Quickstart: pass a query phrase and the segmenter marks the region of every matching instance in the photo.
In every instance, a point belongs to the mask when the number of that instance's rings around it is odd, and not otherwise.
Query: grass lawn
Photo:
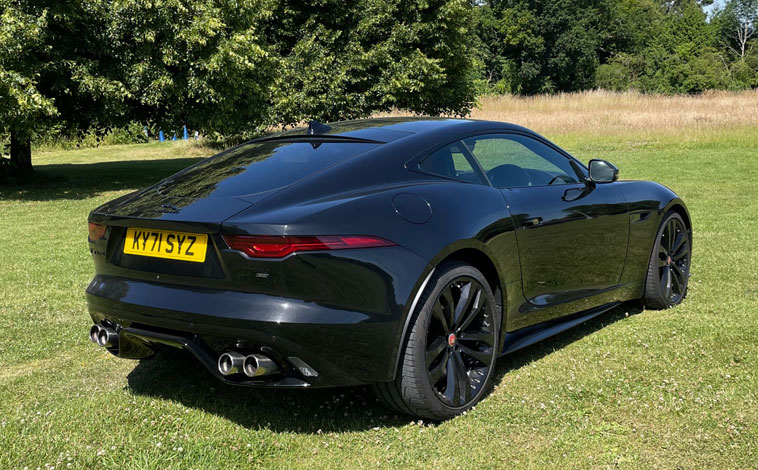
[[[700,133],[690,128],[683,139],[674,132],[648,133],[557,131],[544,133],[585,161],[600,156],[618,165],[624,178],[656,180],[676,190],[688,204],[694,224],[694,257],[689,296],[681,306],[665,311],[643,311],[625,305],[566,333],[499,360],[493,393],[469,413],[441,424],[422,423],[384,409],[366,388],[294,391],[243,389],[220,384],[195,360],[178,352],[139,362],[116,359],[90,343],[84,290],[93,273],[86,242],[86,216],[92,208],[121,194],[152,183],[194,161],[208,150],[175,142],[35,154],[39,184],[0,186],[0,468],[224,469],[256,467],[279,468],[682,468],[756,468],[758,457],[758,169],[758,126],[726,126]]]

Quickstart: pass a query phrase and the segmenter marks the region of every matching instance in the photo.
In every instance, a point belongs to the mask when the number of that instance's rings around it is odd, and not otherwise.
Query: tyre
[[[675,306],[681,302],[686,295],[690,272],[691,252],[691,244],[690,235],[681,216],[675,212],[669,212],[665,216],[656,236],[656,243],[653,249],[646,277],[645,292],[643,300],[644,306],[651,309],[663,309]]]
[[[482,273],[472,266],[458,261],[441,263],[420,298],[403,345],[397,377],[394,381],[375,385],[375,391],[380,400],[396,410],[426,419],[443,420],[451,418],[469,409],[487,393],[491,382],[498,346],[500,315],[492,290]]]

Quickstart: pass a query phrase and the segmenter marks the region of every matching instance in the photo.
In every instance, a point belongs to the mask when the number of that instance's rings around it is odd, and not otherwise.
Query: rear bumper
[[[90,315],[96,324],[111,324],[120,334],[119,349],[110,351],[123,358],[143,358],[164,345],[188,349],[219,379],[240,385],[301,387],[306,386],[318,387],[355,385],[392,380],[404,322],[406,305],[417,279],[401,279],[396,277],[389,283],[396,302],[388,302],[386,312],[359,312],[321,303],[254,293],[181,286],[100,274],[92,280],[86,291]],[[221,376],[216,367],[218,356],[228,348],[247,352],[263,352],[277,360],[284,373],[270,378],[251,380],[244,376]],[[303,376],[289,358],[300,359],[317,372],[317,376]],[[396,287],[404,284],[408,286],[401,293]],[[418,266],[418,276],[423,272],[423,266]],[[412,269],[404,273],[411,276]]]
[[[293,368],[284,369],[281,374],[277,374],[273,377],[254,380],[243,378],[232,379],[220,373],[217,367],[217,354],[205,343],[194,336],[189,337],[179,334],[171,334],[131,327],[120,327],[119,332],[119,349],[110,351],[116,355],[130,357],[134,356],[141,357],[147,354],[151,354],[157,349],[165,346],[185,349],[192,353],[215,377],[224,382],[235,385],[273,387],[286,387],[290,388],[309,387],[311,384],[301,378],[302,374]],[[283,363],[293,366],[286,358],[282,358]]]

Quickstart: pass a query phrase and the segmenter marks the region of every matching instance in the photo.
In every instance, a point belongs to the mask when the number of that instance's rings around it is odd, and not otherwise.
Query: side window
[[[464,143],[477,159],[493,186],[501,188],[579,183],[578,178],[568,159],[550,147],[536,140],[525,136],[504,134],[477,136],[465,139]]]
[[[419,164],[419,168],[426,172],[453,179],[472,183],[485,184],[480,174],[475,171],[464,152],[462,143],[458,142],[457,143],[444,147],[434,152],[428,156]]]

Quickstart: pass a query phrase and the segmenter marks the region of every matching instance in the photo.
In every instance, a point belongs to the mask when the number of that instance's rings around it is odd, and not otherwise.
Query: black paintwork
[[[144,358],[165,344],[190,349],[218,378],[244,385],[297,386],[335,386],[392,380],[409,319],[424,286],[437,264],[451,256],[476,265],[495,287],[503,314],[501,350],[506,353],[548,336],[626,300],[642,297],[646,270],[660,220],[668,210],[678,210],[690,227],[685,205],[671,190],[650,181],[620,181],[604,184],[584,183],[504,189],[447,179],[420,171],[418,164],[428,153],[462,138],[491,133],[516,133],[542,142],[573,158],[528,129],[505,123],[450,119],[402,119],[364,120],[336,123],[312,136],[301,128],[237,147],[198,164],[154,186],[116,199],[92,211],[89,220],[109,226],[104,239],[89,243],[97,273],[86,291],[90,313],[96,323],[111,324],[123,333],[119,349],[111,352],[125,358]],[[228,248],[220,234],[289,235],[371,235],[393,241],[398,246],[295,254],[282,259],[253,259]],[[361,146],[355,155],[331,163],[309,175],[259,190],[246,186],[246,172],[277,170],[256,165],[244,152],[262,144],[286,149],[288,145],[317,149],[337,145]],[[123,236],[129,226],[210,234],[212,243],[205,264],[170,261],[122,254]],[[281,375],[253,381],[219,376],[214,360],[227,348],[268,353],[284,369]],[[304,377],[289,358],[299,357],[319,373],[317,377]],[[576,167],[587,177],[586,168],[576,160]],[[205,170],[212,184],[202,183]]]

